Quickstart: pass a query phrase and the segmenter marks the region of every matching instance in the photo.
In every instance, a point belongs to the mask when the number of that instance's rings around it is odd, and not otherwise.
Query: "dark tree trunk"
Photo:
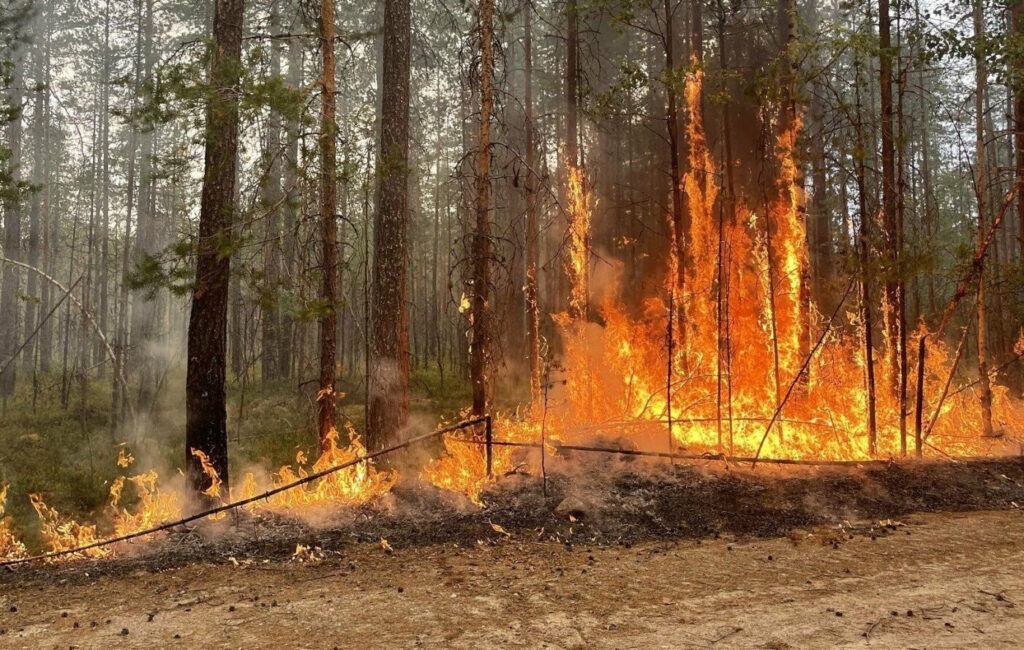
[[[334,0],[321,0],[320,43],[322,58],[321,132],[319,140],[321,164],[320,175],[320,232],[322,252],[321,281],[321,297],[323,313],[319,319],[320,360],[319,365],[318,423],[319,440],[322,449],[327,449],[329,432],[335,428],[336,398],[335,392],[338,286],[338,259],[336,215],[337,211],[336,150],[336,120],[334,30]]]
[[[665,31],[663,44],[665,57],[666,95],[667,99],[666,121],[670,169],[671,222],[673,266],[675,270],[675,277],[671,279],[675,293],[680,298],[679,303],[683,302],[682,297],[685,286],[685,258],[688,223],[685,210],[682,173],[680,163],[680,146],[678,94],[675,83],[675,75],[676,59],[675,55],[674,10],[671,0],[664,0],[664,11]]]
[[[565,88],[566,112],[566,136],[565,147],[567,163],[574,167],[579,165],[578,91],[579,70],[578,55],[579,47],[578,24],[578,7],[577,0],[567,0],[566,7],[567,34],[566,43]]]
[[[1016,204],[1018,224],[1017,232],[1019,248],[1018,260],[1024,260],[1024,54],[1018,54],[1012,61],[1013,118],[1015,161]],[[1011,13],[1013,34],[1018,38],[1024,38],[1024,0],[1011,0]]]
[[[834,278],[833,237],[828,201],[829,186],[827,176],[825,108],[823,98],[826,91],[823,81],[815,81],[815,86],[810,103],[810,115],[812,126],[816,131],[813,135],[811,144],[812,180],[812,194],[808,225],[808,236],[812,282],[812,296],[819,310],[823,313],[832,313],[832,282]],[[818,30],[818,12],[817,1],[810,3],[811,30]]]
[[[490,274],[490,172],[491,116],[493,105],[493,0],[481,0],[479,17],[481,33],[480,92],[481,107],[475,181],[476,196],[475,209],[475,228],[472,241],[472,339],[470,353],[470,371],[473,399],[472,414],[483,415],[489,412],[492,398],[491,357],[491,316],[488,301]],[[575,15],[575,3],[571,0],[571,13]]]
[[[977,208],[977,257],[982,260],[990,217],[986,197],[990,180],[986,160],[984,132],[984,99],[987,87],[987,67],[984,54],[984,42],[985,38],[982,0],[975,0],[973,14],[975,58],[975,169],[975,189]],[[977,284],[977,362],[979,377],[979,396],[982,413],[982,436],[989,437],[993,436],[992,413],[992,394],[988,370],[988,329],[986,295],[986,278],[984,266],[979,269]]]
[[[861,82],[859,60],[855,62],[857,76],[855,81],[856,103],[856,178],[858,193],[859,230],[858,243],[858,253],[860,270],[860,306],[862,333],[862,349],[865,371],[864,379],[865,385],[866,418],[868,451],[870,455],[875,455],[877,450],[876,396],[872,334],[871,282],[870,271],[870,219],[867,207],[867,194],[864,127],[862,123],[863,115],[861,103],[860,88]]]
[[[374,223],[374,252],[371,294],[371,326],[368,441],[370,449],[378,449],[392,443],[408,417],[409,358],[408,323],[406,292],[408,261],[408,225],[410,61],[410,0],[386,0],[384,12],[383,77],[380,142],[378,161],[377,210]]]
[[[208,100],[205,133],[205,166],[197,247],[196,275],[188,329],[185,462],[188,483],[197,497],[212,485],[193,449],[205,453],[224,485],[229,485],[225,390],[226,334],[232,224],[233,219],[239,122],[239,97],[238,92],[244,11],[244,0],[216,0],[213,27],[214,45],[210,71],[210,84],[213,90]]]
[[[882,215],[885,269],[884,296],[887,308],[885,320],[890,370],[888,388],[899,404],[899,423],[901,440],[905,440],[906,382],[903,378],[906,370],[901,360],[905,355],[901,350],[902,330],[905,325],[901,322],[902,282],[900,278],[900,236],[897,213],[896,157],[894,129],[893,74],[893,56],[890,31],[890,11],[889,0],[879,0],[879,63],[880,85],[882,178]]]

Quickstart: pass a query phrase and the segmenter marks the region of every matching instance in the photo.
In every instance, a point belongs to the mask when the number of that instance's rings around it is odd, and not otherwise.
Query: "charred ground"
[[[401,482],[388,497],[347,513],[306,513],[304,520],[277,515],[252,516],[246,513],[172,533],[155,542],[131,545],[115,559],[18,568],[0,572],[0,584],[13,585],[58,577],[72,583],[91,580],[100,575],[118,576],[142,569],[156,571],[201,562],[225,563],[291,559],[298,545],[332,551],[355,542],[378,543],[391,549],[440,545],[471,546],[491,543],[511,535],[572,545],[631,545],[636,543],[720,537],[763,538],[786,536],[800,530],[835,526],[837,544],[851,534],[884,535],[890,531],[885,522],[911,513],[1015,509],[1024,503],[1024,458],[893,463],[884,465],[819,468],[786,468],[683,464],[626,462],[613,458],[587,458],[549,473],[546,483],[538,476],[515,474],[503,478],[483,495],[482,506],[414,481]]]

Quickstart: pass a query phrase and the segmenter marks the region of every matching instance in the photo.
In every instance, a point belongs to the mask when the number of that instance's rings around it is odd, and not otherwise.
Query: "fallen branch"
[[[960,302],[974,284],[983,267],[984,259],[998,229],[1002,222],[1009,207],[1013,202],[1016,192],[1016,188],[1010,190],[1004,201],[1000,210],[973,260],[969,269],[961,279],[953,296],[946,308],[939,325],[932,336],[934,340],[938,341]]]
[[[836,306],[827,324],[815,345],[808,353],[802,365],[789,385],[785,395],[776,408],[751,462],[755,466],[765,443],[774,425],[796,386],[800,381],[815,354],[823,343],[841,309],[856,283],[852,278],[842,298]]]
[[[79,278],[66,290],[62,296],[39,322],[35,328],[0,368],[0,375],[2,375],[29,343],[33,340],[36,335],[50,318],[71,294],[84,276],[79,276]]]
[[[53,277],[41,270],[31,265],[0,255],[0,262],[9,263],[33,272],[58,288],[75,304],[92,327],[104,348],[116,371],[118,380],[121,384],[126,396],[129,392],[128,385],[122,367],[118,367],[117,356],[104,333],[92,315],[78,299],[72,294],[70,290]],[[133,420],[135,416],[134,405],[127,399],[128,407]]]
[[[603,453],[620,455],[687,460],[719,462],[752,462],[756,460],[761,463],[770,464],[808,466],[837,466],[888,465],[894,461],[890,459],[839,460],[798,459],[741,457],[732,456],[722,453],[689,454],[613,448],[549,443],[557,452],[570,451]],[[505,441],[493,440],[490,445],[499,446],[536,449],[542,449],[541,443]],[[448,440],[467,444],[486,445],[484,440],[454,437]]]
[[[954,360],[951,366],[941,394],[927,428],[922,436],[922,441],[926,442],[932,431],[941,413],[942,406],[948,395],[951,384],[957,368],[962,357],[966,342],[969,328],[965,326],[955,354]]]

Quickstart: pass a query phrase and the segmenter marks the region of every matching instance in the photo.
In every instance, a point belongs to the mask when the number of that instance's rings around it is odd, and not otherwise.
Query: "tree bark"
[[[34,95],[32,121],[33,146],[32,179],[34,184],[39,184],[43,178],[44,156],[44,98],[47,92],[42,86],[42,80],[45,73],[43,66],[44,44],[41,39],[35,46],[33,55],[34,61],[34,80],[38,87]],[[41,313],[40,286],[37,275],[30,272],[27,276],[27,285],[26,292],[29,298],[25,303],[24,334],[21,339],[29,341],[22,352],[22,365],[26,374],[32,375],[36,369],[36,341],[33,335],[37,322],[37,313]],[[41,248],[41,216],[43,187],[32,193],[29,214],[29,229],[26,255],[28,264],[34,268],[39,268]],[[41,34],[43,13],[36,18],[37,32]]]
[[[888,389],[897,402],[901,442],[906,443],[906,396],[905,365],[901,362],[905,355],[901,348],[901,298],[902,294],[900,236],[897,214],[896,155],[894,133],[893,74],[893,58],[891,38],[889,0],[879,0],[879,73],[880,87],[882,179],[882,216],[885,268],[884,297],[885,306],[884,315],[885,328],[888,341],[889,374]]]
[[[579,68],[578,59],[579,38],[578,33],[578,0],[567,0],[566,7],[566,61],[564,81],[565,85],[566,119],[566,136],[565,147],[567,164],[573,167],[579,166],[578,91]]]
[[[873,456],[877,453],[876,398],[872,329],[870,254],[870,219],[867,207],[867,194],[864,127],[862,122],[863,116],[860,93],[861,82],[859,61],[855,62],[857,74],[855,83],[856,91],[856,178],[858,193],[859,228],[858,245],[860,268],[860,305],[864,364],[867,440],[869,454]]]
[[[321,288],[322,314],[319,319],[319,341],[320,345],[318,411],[318,433],[322,451],[328,447],[328,435],[335,427],[336,400],[335,389],[338,285],[337,270],[338,262],[336,212],[337,214],[336,145],[334,23],[334,0],[321,0],[320,31],[320,43],[322,58],[321,134],[319,139],[320,157],[320,233],[322,253]]]
[[[671,0],[664,0],[664,13],[665,31],[663,44],[665,59],[666,99],[667,106],[666,117],[667,144],[669,152],[671,195],[671,235],[674,277],[669,279],[678,298],[677,303],[682,303],[685,280],[686,239],[688,234],[688,220],[684,211],[683,181],[680,163],[680,147],[678,95],[675,82],[676,74],[674,19],[674,10]]]
[[[280,115],[271,108],[267,120],[264,158],[265,162],[263,182],[261,186],[261,201],[265,222],[263,245],[263,289],[260,299],[261,321],[261,378],[265,382],[277,379],[282,374],[279,365],[279,346],[280,313],[278,293],[280,289],[280,216],[284,194],[282,186],[283,164],[281,146],[282,123]],[[270,42],[270,76],[277,79],[281,74],[281,45],[279,39],[275,38]],[[280,19],[279,0],[271,0],[269,26],[272,36],[280,33]]]
[[[137,403],[140,413],[150,410],[155,399],[156,383],[159,375],[158,356],[154,350],[163,295],[158,289],[145,289],[136,293],[132,301],[130,342],[133,351],[129,365],[138,382]],[[154,133],[149,129],[143,129],[139,136],[139,157],[136,244],[132,253],[133,264],[137,267],[148,257],[158,253],[157,225],[154,212],[154,181],[153,177]],[[154,0],[145,0],[143,39],[143,70],[142,79],[150,79],[155,65],[154,38]]]
[[[299,122],[296,118],[290,116],[285,125],[286,144],[283,177],[285,200],[281,210],[282,241],[281,264],[284,273],[289,277],[295,277],[296,272],[297,242],[297,233],[299,226],[299,209],[302,196],[298,174],[300,129]],[[291,377],[293,373],[293,349],[296,345],[294,320],[282,309],[276,346],[278,354],[278,367],[282,377]],[[288,85],[295,92],[303,86],[301,42],[297,39],[292,38],[288,42]]]
[[[490,143],[491,116],[493,105],[493,0],[481,0],[479,17],[481,37],[480,86],[480,97],[481,105],[475,181],[476,196],[475,209],[475,227],[472,243],[472,339],[470,353],[470,370],[473,400],[472,413],[479,416],[489,413],[492,397],[490,307],[488,303],[490,276]],[[575,15],[575,1],[571,0],[570,14]]]
[[[225,390],[225,377],[228,286],[230,273],[231,227],[233,219],[239,124],[239,89],[244,11],[244,0],[215,0],[213,35],[214,41],[210,72],[211,93],[206,112],[204,175],[197,247],[196,273],[188,330],[186,393],[186,417],[185,462],[187,481],[196,497],[201,497],[212,485],[193,449],[203,452],[225,486],[229,485]]]
[[[975,0],[973,14],[975,61],[975,169],[975,189],[977,208],[977,248],[979,256],[984,248],[989,219],[989,210],[986,199],[989,181],[984,138],[984,99],[987,87],[987,68],[984,54],[985,36],[982,0]],[[992,417],[992,396],[988,372],[988,360],[986,296],[986,279],[983,265],[978,273],[977,296],[977,361],[979,377],[979,395],[982,414],[982,436],[989,437],[993,436]]]
[[[408,259],[408,227],[410,60],[410,0],[384,0],[383,87],[376,210],[374,229],[374,253],[371,295],[371,331],[368,440],[370,450],[382,448],[394,442],[396,436],[405,425],[408,417],[409,361],[409,329],[406,302]]]
[[[1019,53],[1012,60],[1013,123],[1015,158],[1015,181],[1017,197],[1016,202],[1018,225],[1017,231],[1019,248],[1018,259],[1024,261],[1024,54]],[[1017,39],[1024,39],[1024,0],[1011,0],[1011,15],[1013,34]]]

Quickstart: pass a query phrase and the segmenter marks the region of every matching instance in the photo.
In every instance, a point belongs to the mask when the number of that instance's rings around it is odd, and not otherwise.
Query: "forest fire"
[[[0,559],[17,559],[26,556],[26,550],[24,546],[15,536],[11,529],[11,523],[10,518],[6,515],[5,508],[7,498],[8,486],[4,484],[0,484]]]
[[[250,512],[296,513],[308,509],[360,505],[387,493],[399,478],[396,470],[378,470],[370,462],[359,462],[293,489],[284,490],[265,499],[255,499],[266,490],[290,485],[313,474],[354,461],[367,454],[354,430],[348,425],[349,444],[339,447],[337,432],[331,431],[329,448],[307,469],[307,459],[301,451],[297,453],[296,466],[283,465],[270,479],[270,485],[262,484],[252,472],[247,472],[238,490],[231,490],[227,501],[222,493],[222,483],[203,453],[196,454],[212,481],[204,496],[224,505],[232,500],[254,499],[246,508]],[[169,488],[154,469],[141,474],[117,477],[111,485],[103,530],[110,530],[109,534],[102,534],[100,524],[84,524],[64,516],[45,503],[41,495],[30,495],[30,502],[38,517],[41,542],[46,553],[63,553],[109,539],[135,535],[178,520],[182,517],[182,500],[176,488]],[[0,491],[0,562],[26,557],[26,548],[11,529],[11,522],[4,512],[8,488],[5,484]],[[116,554],[113,546],[99,546],[82,552],[63,555],[59,560],[71,560],[82,557],[101,558]],[[134,458],[121,447],[116,464],[126,470],[134,463]],[[224,512],[208,517],[213,520],[224,518]],[[130,486],[130,496],[124,492]]]
[[[664,294],[645,297],[637,314],[612,291],[605,291],[591,320],[589,229],[593,204],[582,167],[568,168],[569,251],[566,265],[571,284],[568,313],[552,314],[562,337],[564,382],[528,411],[496,416],[494,428],[501,441],[544,446],[552,454],[559,444],[584,444],[607,433],[641,449],[741,457],[856,461],[900,455],[899,401],[887,390],[878,396],[878,452],[872,456],[868,446],[863,358],[857,342],[856,306],[845,305],[849,326],[834,327],[806,299],[807,250],[801,210],[802,194],[792,153],[800,124],[798,120],[776,138],[778,188],[760,216],[747,196],[722,202],[713,157],[706,147],[701,120],[689,124],[689,169],[683,180],[689,208],[688,258],[667,267]],[[1000,443],[979,438],[981,408],[968,387],[945,397],[952,359],[942,343],[934,345],[925,377],[923,405],[931,414],[924,454],[956,457],[988,454]],[[399,473],[359,461],[346,469],[246,506],[247,511],[298,512],[308,508],[358,505],[388,493]],[[483,447],[457,439],[457,432],[445,438],[443,454],[424,468],[421,478],[443,489],[463,493],[480,506],[482,492],[497,476],[521,466],[537,472],[538,455],[504,445],[491,449],[493,474],[488,474]],[[156,471],[117,478],[110,488],[109,525],[112,536],[132,535],[177,520],[183,513],[176,491],[162,489]],[[251,471],[225,501],[217,471],[203,452],[192,450],[210,483],[204,494],[219,504],[254,497],[269,487],[278,488],[367,455],[357,433],[348,424],[346,445],[340,446],[338,432],[331,429],[325,450],[312,466],[300,451],[295,466],[284,465],[262,486]],[[97,526],[64,518],[38,495],[31,495],[43,545],[50,552],[68,551],[104,539]],[[1024,421],[1024,407],[1004,390],[995,391],[994,417],[1001,431]],[[18,559],[27,553],[0,510],[0,560]],[[689,74],[685,95],[691,111],[697,116],[703,74]],[[890,355],[878,355],[875,372],[880,386],[891,386]],[[126,470],[135,460],[122,447],[116,464]],[[106,546],[86,551],[87,557],[106,557],[115,551]],[[133,494],[131,509],[120,505],[127,485]],[[821,337],[820,349],[810,350],[810,336]],[[922,324],[914,337],[930,335]]]
[[[685,96],[693,118],[689,124],[690,167],[683,180],[689,208],[688,259],[682,260],[685,280],[679,282],[675,264],[668,265],[665,295],[646,297],[639,314],[631,313],[614,291],[606,293],[598,309],[600,324],[585,321],[586,304],[592,297],[584,283],[590,263],[588,250],[580,263],[577,242],[584,238],[571,230],[571,314],[553,314],[563,342],[564,388],[524,417],[501,417],[495,427],[501,439],[518,443],[585,444],[604,434],[643,448],[725,456],[834,461],[852,461],[899,457],[902,449],[899,399],[889,390],[880,390],[876,400],[877,452],[871,453],[863,350],[859,347],[857,309],[851,300],[842,314],[849,325],[834,326],[810,302],[807,285],[807,239],[802,212],[803,192],[793,154],[801,124],[798,118],[777,136],[777,190],[760,216],[753,210],[758,200],[739,197],[720,202],[714,159],[706,147],[699,106],[703,76],[699,70],[688,75]],[[921,405],[926,418],[922,455],[945,457],[980,456],[999,452],[1006,441],[983,438],[981,405],[970,384],[948,395],[955,359],[942,341],[934,344],[923,377]],[[476,500],[488,481],[480,449],[475,446],[449,441],[445,456],[426,469],[423,477],[438,486],[463,492]],[[1024,404],[999,387],[993,396],[993,419],[1001,434],[1014,433],[1024,418]],[[579,194],[585,185],[578,168],[570,168],[570,224],[589,224],[591,200]],[[537,456],[499,448],[493,460],[498,475],[526,462],[536,472]],[[899,369],[891,366],[892,355],[875,353],[875,379],[879,387],[896,386]],[[921,323],[912,340],[913,347],[931,332]],[[820,337],[820,349],[811,350],[811,336]]]
[[[50,438],[12,428],[4,445],[38,445],[54,455],[32,471],[0,466],[0,560],[36,561],[25,547],[71,558],[116,556],[124,541],[241,509],[251,514],[295,516],[330,508],[395,503],[398,480],[420,480],[486,507],[487,487],[512,471],[546,475],[549,456],[569,465],[563,447],[690,460],[848,462],[1002,455],[1014,449],[1024,422],[1023,377],[999,373],[1024,355],[1013,231],[996,233],[1024,182],[1024,154],[1010,183],[1002,150],[986,152],[985,132],[1014,133],[1013,124],[984,124],[988,73],[978,58],[974,199],[948,188],[964,170],[947,165],[930,176],[927,130],[905,122],[903,111],[927,113],[926,103],[894,101],[887,7],[879,12],[878,85],[862,103],[864,53],[815,19],[816,38],[803,40],[796,2],[773,7],[778,33],[768,33],[761,6],[715,7],[665,1],[642,12],[614,3],[540,3],[565,33],[538,46],[539,63],[564,74],[544,77],[534,96],[531,2],[512,9],[483,0],[466,5],[466,47],[476,51],[465,71],[430,69],[430,85],[412,74],[410,7],[388,4],[386,28],[404,31],[380,44],[396,64],[360,81],[363,42],[344,55],[354,79],[337,84],[335,3],[323,2],[316,30],[284,30],[280,6],[223,8],[186,41],[214,44],[209,53],[165,51],[153,2],[120,23],[104,11],[104,60],[86,84],[49,72],[82,56],[49,33],[63,21],[46,6],[16,19],[47,38],[1,38],[0,175],[3,245],[0,320],[0,409],[25,410],[22,427],[60,433]],[[92,446],[101,418],[118,469],[89,467],[88,490],[64,502],[43,476]],[[182,470],[138,470],[128,446],[161,454],[166,440],[150,433],[182,395],[165,395],[184,382]],[[431,438],[441,439],[418,469],[378,459]],[[366,398],[361,431],[339,417],[338,400],[353,386]],[[148,87],[149,79],[192,80],[203,68],[214,92]],[[961,238],[966,215],[977,221],[940,264],[923,258],[941,237]],[[40,386],[58,386],[61,420],[38,426],[37,401],[58,400]],[[410,422],[447,420],[464,404],[460,423],[415,437]],[[316,460],[300,449],[315,409]],[[95,100],[48,104],[68,87]],[[9,516],[7,480],[26,496]],[[270,30],[257,38],[238,31],[248,21]],[[910,71],[922,53],[907,51],[897,70]],[[366,80],[380,96],[346,96]],[[100,407],[93,381],[109,382]],[[1024,197],[1017,196],[1018,227],[1024,229]],[[980,17],[971,39],[985,41]]]
[[[468,0],[463,2],[242,0],[0,0],[0,643],[26,647],[165,647],[170,644],[281,648],[314,636],[337,647],[634,647],[1019,646],[1024,626],[1020,539],[1024,498],[1024,4],[705,0]]]
[[[888,391],[880,391],[878,402],[878,454],[871,455],[867,442],[863,357],[856,341],[859,323],[850,315],[850,327],[833,327],[806,299],[806,236],[800,211],[802,198],[792,153],[799,122],[777,136],[778,190],[761,217],[742,196],[726,205],[721,199],[713,157],[705,147],[701,121],[690,121],[689,171],[684,177],[691,226],[687,239],[692,257],[666,270],[665,294],[646,297],[636,314],[613,292],[605,291],[593,321],[587,316],[592,298],[589,290],[591,201],[582,167],[569,167],[568,209],[571,214],[567,271],[572,282],[568,313],[552,314],[562,336],[564,385],[524,412],[496,416],[494,428],[501,441],[536,445],[543,440],[549,454],[560,444],[584,444],[607,433],[641,449],[784,459],[863,460],[900,454],[898,402]],[[933,347],[923,389],[925,408],[936,411],[926,442],[926,455],[963,456],[988,454],[999,443],[979,438],[980,406],[967,388],[945,397],[951,362],[949,351],[940,343]],[[349,468],[246,506],[250,512],[296,513],[308,508],[359,505],[389,492],[398,479],[396,470],[379,470],[370,462],[357,462]],[[493,448],[490,476],[482,447],[456,438],[456,433],[445,437],[443,454],[424,468],[421,478],[443,489],[462,493],[481,506],[481,492],[498,476],[523,465],[536,472],[537,456],[506,445]],[[177,520],[183,513],[177,492],[161,488],[156,471],[117,478],[111,486],[108,514],[111,537],[131,535]],[[226,500],[218,474],[204,452],[192,450],[210,481],[204,495],[219,503],[252,498],[269,487],[278,488],[367,455],[356,431],[348,424],[344,447],[335,429],[329,433],[326,450],[310,467],[304,453],[298,452],[295,466],[284,465],[263,486],[250,471]],[[38,515],[41,541],[48,552],[62,552],[104,540],[98,526],[64,518],[38,495],[31,495],[31,504]],[[996,422],[1003,431],[1024,420],[1024,407],[1004,390],[996,390],[993,407]],[[0,560],[18,559],[27,552],[0,511]],[[695,115],[703,76],[698,71],[688,76],[686,98]],[[876,368],[879,385],[890,386],[889,355],[879,355]],[[106,557],[115,552],[109,546],[87,550],[85,557]],[[128,469],[135,460],[122,447],[116,465]],[[823,338],[816,355],[808,348],[811,334]],[[120,505],[128,485],[133,495],[131,508]],[[929,336],[922,324],[914,337]]]

